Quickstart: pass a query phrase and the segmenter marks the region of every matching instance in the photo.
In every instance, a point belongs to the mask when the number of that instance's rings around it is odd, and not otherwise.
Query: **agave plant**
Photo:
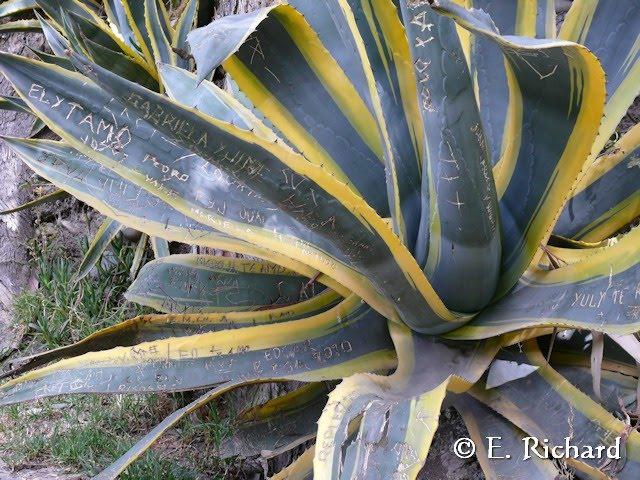
[[[0,17],[35,9],[38,20],[25,20],[9,21],[0,27],[3,32],[34,30],[43,32],[55,56],[35,49],[33,53],[43,61],[72,68],[64,55],[65,49],[72,49],[126,78],[159,92],[162,87],[158,75],[156,62],[163,62],[182,67],[188,67],[188,61],[177,54],[185,49],[186,34],[196,26],[200,15],[210,15],[210,8],[207,1],[184,2],[171,12],[175,18],[172,24],[166,5],[161,1],[139,2],[77,0],[65,1],[10,0],[0,5]],[[98,230],[77,272],[76,280],[86,276],[116,235],[123,229],[123,225],[112,218],[107,217]],[[138,243],[137,253],[131,272],[133,278],[144,259],[144,247],[150,243],[157,259],[169,254],[168,242],[159,237],[149,237],[143,233]],[[27,209],[40,204],[56,200],[68,193],[62,189],[57,189],[28,203],[0,212],[4,215]],[[0,98],[0,108],[35,114],[20,97],[6,96]],[[47,124],[38,118],[30,133],[31,137],[40,133]]]
[[[134,318],[71,345],[31,357],[4,376],[15,376],[0,387],[1,405],[61,394],[210,390],[163,421],[97,478],[114,478],[182,417],[237,386],[259,382],[297,380],[310,384],[241,414],[238,435],[223,447],[223,455],[286,451],[315,438],[315,444],[274,478],[416,478],[426,459],[443,406],[454,405],[462,415],[487,478],[569,478],[576,470],[581,478],[637,479],[640,474],[640,433],[636,432],[640,275],[638,178],[639,126],[616,139],[616,127],[640,90],[640,2],[636,0],[575,0],[557,37],[552,0],[338,0],[295,0],[220,19],[188,33],[165,20],[154,0],[144,1],[144,22],[133,14],[133,2],[122,2],[127,24],[110,35],[101,18],[77,0],[66,0],[61,10],[36,0],[51,20],[42,22],[54,55],[35,60],[0,54],[0,67],[26,106],[62,140],[4,139],[35,172],[116,221],[153,237],[241,253],[244,258],[170,254],[145,265],[128,292],[129,298],[163,313]],[[525,435],[560,446],[567,440],[585,449],[621,445],[621,458],[524,459],[520,441]],[[484,437],[499,436],[509,460],[490,458]],[[230,87],[223,90],[208,80],[220,64],[231,77]],[[325,380],[342,380],[326,398]]]

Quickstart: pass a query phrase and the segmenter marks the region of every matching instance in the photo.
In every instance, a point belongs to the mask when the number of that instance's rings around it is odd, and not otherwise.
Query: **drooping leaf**
[[[615,342],[627,353],[640,365],[640,341],[636,336],[632,335],[617,335],[613,334],[608,336]]]
[[[80,280],[86,276],[101,258],[103,253],[123,227],[120,223],[110,218],[106,218],[101,225],[95,235],[76,273],[75,278],[76,281]]]
[[[269,262],[247,259],[207,255],[182,254],[166,256],[146,264],[140,272],[137,279],[128,289],[126,295],[127,299],[167,313],[197,313],[254,310],[275,307],[299,302],[303,296],[314,296],[314,285],[308,284],[309,280],[281,266]]]
[[[0,4],[0,17],[2,17],[30,10],[37,8],[36,0],[8,0]]]
[[[564,20],[559,34],[560,38],[574,41],[584,45],[598,57],[607,76],[607,90],[608,96],[605,108],[603,121],[597,138],[594,143],[591,155],[593,160],[599,154],[617,127],[636,97],[640,94],[640,10],[640,2],[633,0],[622,2],[614,0],[575,0],[572,4]]]
[[[212,239],[215,244],[217,235],[210,228],[190,220],[144,190],[116,175],[64,143],[47,140],[26,140],[15,138],[5,138],[6,144],[16,152],[30,168],[56,185],[61,187],[107,216],[133,228],[137,228],[173,240],[205,245]],[[111,143],[104,142],[104,146],[111,145],[117,150],[120,143],[125,141],[127,130],[119,132],[112,130],[112,125],[104,124],[105,132]]]
[[[582,368],[586,373],[587,379],[585,385],[591,387],[591,381],[590,370],[591,360],[589,355],[590,341],[590,333],[576,331],[570,338],[566,339],[558,338],[553,350],[550,363],[555,367],[559,368],[563,365]],[[603,372],[617,373],[629,377],[638,376],[638,370],[633,356],[611,339],[616,335],[605,335],[604,342],[604,353],[601,368]],[[592,393],[592,388],[583,388],[583,391],[588,394]]]
[[[389,209],[386,192],[383,158],[376,120],[354,86],[335,60],[324,48],[320,40],[301,15],[290,5],[276,5],[245,14],[223,17],[202,28],[192,31],[188,36],[189,45],[198,65],[198,80],[205,79],[212,70],[221,63],[243,92],[308,160],[325,168],[359,194],[382,216],[388,216]]]
[[[636,125],[624,135],[609,149],[607,153],[596,160],[587,170],[574,190],[553,231],[559,235],[589,242],[600,241],[614,234],[640,216],[640,190],[638,186],[640,178],[640,125]]]
[[[233,239],[195,221],[175,210],[169,205],[138,186],[106,169],[74,149],[64,144],[47,140],[34,140],[24,141],[13,138],[4,138],[7,145],[19,154],[29,167],[56,185],[63,188],[103,214],[127,226],[165,239],[237,252],[274,261],[311,278],[315,277],[318,272],[304,264],[247,243]],[[113,125],[104,123],[104,136],[100,148],[110,145],[117,151],[120,144],[126,141],[127,130],[113,131]],[[350,291],[323,275],[321,280],[340,294],[347,295]]]
[[[35,31],[41,31],[41,25],[39,21],[35,20],[17,20],[15,21],[7,22],[0,25],[0,33],[26,32]]]
[[[291,392],[273,399],[264,404],[243,412],[238,416],[233,434],[222,440],[219,450],[222,458],[235,457],[245,458],[259,455],[263,458],[271,458],[294,448],[315,437],[317,426],[317,421],[326,403],[330,388],[323,383],[310,383]]]
[[[186,406],[177,410],[167,417],[142,438],[122,456],[99,474],[93,477],[93,480],[114,480],[133,462],[138,458],[166,431],[187,415],[210,402],[222,394],[238,386],[240,382],[226,382],[204,394]]]
[[[620,408],[626,408],[630,411],[634,409],[636,401],[637,378],[633,376],[638,374],[638,367],[630,365],[603,359],[601,375],[600,396],[595,395],[592,386],[592,377],[589,367],[584,367],[573,359],[551,356],[556,361],[553,365],[557,372],[569,381],[576,388],[587,395],[595,402],[600,404],[612,414],[622,413]],[[591,359],[583,353],[577,357],[581,357],[587,364]],[[628,370],[632,370],[633,374],[629,375]]]

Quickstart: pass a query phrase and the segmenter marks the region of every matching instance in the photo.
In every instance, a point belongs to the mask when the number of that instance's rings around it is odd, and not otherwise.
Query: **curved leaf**
[[[605,478],[605,474],[614,475],[621,480],[637,478],[640,473],[640,433],[632,429],[628,429],[622,421],[618,420],[600,405],[593,401],[559,373],[548,365],[534,341],[526,343],[524,352],[528,361],[540,367],[536,372],[523,379],[508,383],[495,389],[484,390],[480,387],[474,387],[469,393],[505,417],[516,426],[539,439],[548,439],[550,445],[564,445],[566,437],[582,446],[587,445],[593,447],[615,445],[616,438],[625,437],[625,441],[621,443],[621,453],[626,460],[612,464],[613,470],[601,469],[602,458],[567,459],[569,465],[593,478]],[[539,399],[537,408],[531,408],[531,398]],[[587,372],[588,383],[591,378]]]
[[[362,375],[345,379],[329,396],[329,400],[319,422],[314,463],[314,477],[319,478],[353,478],[357,475],[379,473],[381,478],[415,478],[423,465],[438,423],[439,411],[446,392],[446,383],[427,393],[408,399],[397,397],[384,401],[385,394],[376,383],[367,384],[368,376]],[[359,414],[363,415],[357,435],[347,437],[348,423]]]
[[[608,98],[605,106],[603,122],[591,153],[593,160],[599,154],[617,127],[636,97],[640,94],[640,2],[636,0],[621,2],[614,0],[577,0],[572,3],[560,30],[560,38],[574,41],[584,45],[598,57],[607,76],[607,88]]]
[[[436,291],[448,307],[456,311],[475,312],[486,306],[494,296],[500,272],[501,243],[497,198],[489,160],[489,153],[474,95],[473,87],[454,22],[419,4],[402,2],[402,13],[410,40],[418,84],[420,109],[423,118],[427,148],[423,164],[422,211],[416,257]],[[484,278],[465,289],[459,289],[460,278]]]
[[[220,453],[222,458],[237,456],[245,458],[259,455],[263,458],[269,458],[290,450],[314,438],[316,433],[318,419],[326,403],[330,388],[322,383],[311,383],[269,401],[264,404],[243,412],[238,416],[236,427],[232,435],[222,440],[220,447]]]
[[[612,246],[599,249],[583,260],[554,270],[532,270],[526,273],[512,292],[489,307],[467,325],[447,335],[452,338],[464,339],[481,338],[528,327],[554,326],[592,330],[613,334],[626,334],[640,330],[640,312],[636,302],[640,294],[640,257],[638,253],[640,246],[640,229],[636,228]]]
[[[597,133],[603,110],[605,90],[604,74],[596,58],[584,47],[565,41],[531,39],[523,37],[502,36],[497,33],[491,19],[483,12],[466,10],[447,0],[438,0],[433,8],[437,11],[454,18],[461,26],[491,41],[501,49],[505,57],[509,79],[510,95],[517,96],[522,105],[518,113],[522,127],[520,134],[516,135],[512,158],[503,158],[494,171],[500,204],[500,222],[502,233],[502,272],[497,294],[501,296],[508,292],[535,258],[539,245],[545,243],[566,201],[566,193],[576,181],[589,156],[591,145]]]
[[[503,55],[499,47],[493,41],[473,34],[470,38],[470,56],[471,72],[476,88],[481,117],[491,155],[493,166],[502,159],[514,155],[513,150],[522,129],[526,128],[518,114],[523,105],[518,92],[509,87],[509,81]],[[471,0],[472,6],[489,14],[501,35],[516,35],[539,38],[555,38],[556,29],[555,14],[555,5],[553,0]]]
[[[607,153],[596,160],[587,170],[574,190],[557,223],[554,231],[559,235],[589,242],[599,241],[614,234],[640,216],[640,125],[636,125],[617,141]]]
[[[334,389],[319,421],[314,464],[314,475],[318,478],[351,478],[356,472],[366,475],[381,470],[381,478],[393,478],[399,474],[413,479],[420,470],[425,460],[438,423],[440,408],[447,390],[463,392],[478,380],[500,348],[501,340],[497,339],[472,345],[463,343],[451,348],[435,338],[416,334],[395,325],[390,329],[398,355],[398,367],[392,375],[385,377],[368,374],[360,374],[346,379]],[[348,435],[348,426],[362,414],[358,436]],[[432,368],[437,362],[438,368]]]
[[[384,155],[387,191],[394,228],[409,250],[414,250],[418,232],[421,204],[421,159],[424,149],[423,128],[417,104],[417,94],[412,62],[406,36],[394,5],[387,0],[348,0],[337,3],[325,0],[318,2],[297,1],[292,4],[308,19],[311,26],[350,78],[377,119]],[[362,72],[354,72],[358,63]],[[359,57],[353,59],[354,51]]]
[[[212,70],[221,63],[247,97],[285,136],[308,160],[325,168],[356,191],[382,216],[388,216],[389,209],[386,192],[383,156],[376,120],[354,86],[335,60],[324,48],[320,40],[301,14],[290,5],[275,5],[249,13],[224,17],[190,33],[188,39],[192,53],[198,65],[198,80],[204,80]]]

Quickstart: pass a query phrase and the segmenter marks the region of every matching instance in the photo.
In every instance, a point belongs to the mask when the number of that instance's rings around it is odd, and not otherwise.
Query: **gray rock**
[[[34,286],[34,279],[29,267],[29,256],[26,246],[28,241],[33,235],[33,215],[27,211],[12,214],[0,217],[0,333],[0,352],[6,353],[17,346],[22,334],[20,329],[12,326],[12,307],[14,295]],[[0,179],[0,208],[4,209],[16,206],[29,199],[30,190],[24,187],[25,180],[31,175],[31,171],[6,146],[0,139],[0,164],[2,168]],[[0,34],[0,50],[12,53],[30,55],[28,47],[43,49],[44,39],[41,34],[29,33]],[[26,114],[0,110],[0,135],[17,136],[28,136],[35,118]],[[6,78],[0,77],[0,94],[5,95],[12,94],[13,90]]]

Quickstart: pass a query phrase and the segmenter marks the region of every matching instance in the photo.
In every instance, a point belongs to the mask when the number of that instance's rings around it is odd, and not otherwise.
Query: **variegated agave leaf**
[[[451,347],[431,338],[413,333],[407,329],[393,327],[392,332],[398,356],[398,369],[389,377],[367,374],[356,375],[344,380],[331,394],[319,422],[314,463],[314,477],[319,478],[352,478],[356,471],[366,476],[380,471],[385,479],[400,475],[414,479],[424,463],[437,426],[441,406],[447,391],[464,392],[480,378],[501,346],[501,340],[497,338],[474,344],[463,344]],[[361,418],[355,435],[349,433],[349,425]],[[436,362],[441,366],[437,369],[430,367]]]
[[[627,409],[636,403],[638,340],[639,229],[626,230],[638,214],[636,176],[637,126],[599,155],[638,90],[638,0],[576,0],[557,39],[552,0],[330,0],[277,2],[253,12],[221,18],[199,29],[208,3],[189,0],[173,25],[160,1],[104,1],[106,19],[93,1],[21,1],[3,3],[7,12],[40,6],[40,24],[56,56],[37,52],[41,62],[1,53],[0,67],[20,97],[7,98],[0,106],[32,112],[63,140],[5,140],[34,171],[108,216],[78,274],[86,274],[120,225],[144,232],[136,248],[135,277],[149,241],[156,259],[141,269],[127,296],[167,314],[147,314],[99,331],[75,344],[26,358],[3,376],[15,376],[0,387],[0,403],[7,404],[64,393],[213,389],[167,418],[97,478],[113,479],[183,416],[241,384],[277,380],[344,380],[325,398],[325,388],[315,383],[242,414],[238,435],[225,445],[223,455],[273,455],[317,437],[315,445],[274,478],[416,478],[428,453],[443,403],[449,399],[462,414],[472,438],[501,434],[506,445],[515,446],[523,434],[560,441],[565,435],[596,446],[624,435],[627,463],[606,465],[575,460],[568,466],[594,478],[637,478],[638,434],[618,419],[618,395]],[[494,461],[480,448],[478,458],[487,478],[521,475],[553,479],[564,466],[545,461]],[[243,253],[251,258],[171,255],[170,241]],[[578,331],[569,342],[556,335],[558,327],[592,332],[593,362]],[[220,64],[231,76],[226,90],[209,81]],[[550,343],[546,359],[534,339],[551,337]]]
[[[537,345],[533,341],[526,344],[524,352],[527,360],[540,368],[529,376],[494,389],[484,390],[481,384],[469,391],[474,397],[493,409],[530,436],[548,440],[553,445],[563,445],[566,437],[574,444],[594,448],[600,445],[607,448],[615,445],[620,437],[624,438],[624,460],[607,465],[602,463],[602,459],[594,458],[567,459],[568,465],[590,477],[632,479],[638,475],[640,436],[635,429],[631,429],[607,410],[606,405],[616,410],[620,408],[614,398],[635,389],[636,382],[632,386],[621,376],[611,376],[604,380],[608,404],[601,405],[583,392],[586,382],[590,389],[591,377],[589,371],[568,367],[552,368],[545,360]],[[546,408],[531,408],[531,397],[543,399]],[[583,391],[572,384],[582,386]]]
[[[331,390],[331,386],[327,383],[309,383],[291,392],[240,413],[237,422],[237,430],[229,437],[223,440],[220,446],[221,456],[225,458],[238,456],[246,458],[259,456],[263,458],[271,458],[288,451],[314,438],[317,430],[317,422],[327,401],[327,396]]]
[[[313,316],[326,311],[339,303],[340,297],[329,289],[310,299],[292,305],[255,311],[194,314],[143,315],[99,331],[74,344],[20,359],[14,369],[3,374],[0,378],[11,376],[33,369],[52,361],[121,346],[132,347],[139,344],[167,338],[188,336],[211,332],[284,322]]]
[[[350,289],[368,299],[370,304],[392,318],[396,317],[394,310],[409,324],[426,331],[449,330],[462,319],[446,309],[429,284],[408,251],[389,230],[387,224],[347,188],[325,172],[290,150],[178,104],[112,74],[94,65],[81,64],[84,70],[116,95],[123,97],[118,100],[80,76],[55,67],[15,57],[6,57],[6,73],[35,110],[69,143],[100,164],[171,204],[176,209],[200,222],[252,243],[256,243],[310,265],[335,278],[344,279]],[[211,173],[208,178],[191,176],[190,168],[204,168]],[[58,82],[69,83],[69,92],[84,88],[82,95],[62,93]],[[33,85],[41,89],[38,98],[28,97]],[[175,159],[182,159],[181,169],[169,167]],[[63,99],[54,109],[48,96],[53,100]],[[108,140],[112,128],[119,136]],[[105,111],[93,112],[100,105],[107,106]],[[312,205],[315,210],[305,210],[301,205]],[[69,112],[70,103],[81,105]],[[90,147],[99,144],[107,146],[98,150]],[[248,205],[252,205],[253,212],[247,217]],[[158,141],[147,141],[156,134]],[[199,181],[198,189],[190,186]],[[151,110],[165,113],[159,116]],[[391,271],[395,280],[389,281]]]
[[[395,367],[395,357],[387,329],[387,322],[353,295],[328,311],[299,320],[175,337],[170,336],[129,346],[123,346],[81,354],[26,373],[17,379],[6,382],[2,387],[2,403],[7,404],[64,393],[103,393],[161,391],[180,391],[201,388],[225,382],[285,379],[316,381],[341,378],[357,371],[378,370]],[[117,342],[119,338],[107,334],[120,327],[110,327],[100,338]],[[79,344],[77,348],[60,352],[63,356],[82,351],[85,345]]]
[[[313,296],[316,288],[321,291],[323,287],[316,287],[313,282],[281,266],[267,262],[256,260],[204,255],[169,255],[146,264],[126,293],[127,299],[166,313],[200,313],[267,309],[288,304],[298,303],[302,299]]]
[[[640,126],[636,125],[626,133],[588,168],[573,192],[555,227],[555,232],[562,236],[589,242],[597,242],[613,235],[640,216],[640,201],[637,188],[640,169]]]

